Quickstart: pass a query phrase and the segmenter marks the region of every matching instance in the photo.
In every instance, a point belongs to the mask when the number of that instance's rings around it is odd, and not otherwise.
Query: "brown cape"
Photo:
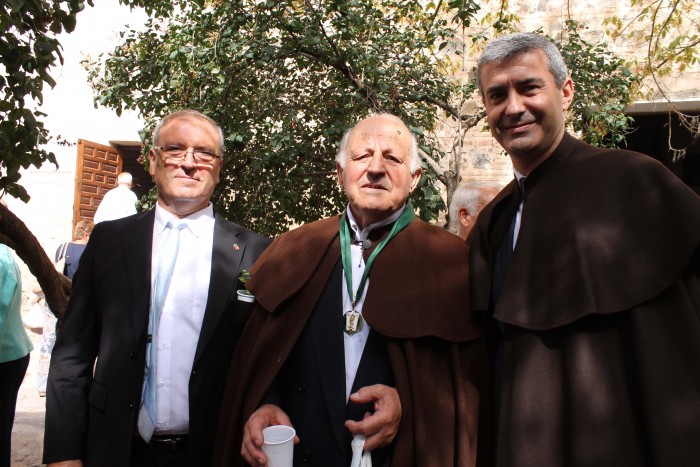
[[[486,362],[483,325],[468,310],[468,248],[455,236],[419,220],[415,220],[390,241],[374,262],[362,314],[373,329],[384,336],[403,410],[400,428],[394,443],[393,466],[475,466],[480,389],[486,379],[484,373]],[[340,255],[338,235],[340,219],[336,216],[301,227],[278,238],[254,266],[249,288],[256,296],[257,303],[239,343],[229,374],[215,457],[215,465],[241,465],[240,450],[243,425],[256,408],[298,339]]]
[[[501,298],[494,308],[490,297],[493,261],[516,208],[515,181],[505,188],[482,213],[470,238],[473,312],[492,313],[502,332],[494,334],[500,353],[497,448],[498,465],[511,467],[588,466],[665,466],[700,465],[700,285],[698,280],[700,233],[700,199],[672,173],[650,157],[626,151],[596,149],[566,135],[553,155],[525,181],[525,204],[517,245],[505,277]]]

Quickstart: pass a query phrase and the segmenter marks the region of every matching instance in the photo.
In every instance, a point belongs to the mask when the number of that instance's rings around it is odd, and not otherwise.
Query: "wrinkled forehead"
[[[408,129],[400,121],[388,118],[370,118],[359,123],[353,130],[350,136],[349,142],[349,146],[352,151],[363,150],[369,148],[408,150],[410,146],[410,134]]]
[[[191,137],[195,135],[218,139],[217,129],[204,119],[188,115],[174,118],[164,124],[160,131],[159,140],[164,134],[172,137]]]

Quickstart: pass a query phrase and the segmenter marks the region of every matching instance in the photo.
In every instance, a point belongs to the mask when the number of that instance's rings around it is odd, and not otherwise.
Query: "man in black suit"
[[[560,52],[547,38],[534,33],[517,33],[490,41],[478,61],[477,77],[491,133],[512,159],[514,178],[482,211],[469,238],[472,310],[487,319],[493,372],[495,459],[492,465],[500,467],[681,466],[700,465],[700,296],[700,198],[673,173],[649,156],[624,150],[595,148],[567,133],[565,113],[574,99],[574,84]]]
[[[217,123],[197,111],[185,110],[166,116],[155,129],[149,157],[150,170],[159,192],[156,209],[122,219],[102,223],[95,227],[74,279],[72,296],[53,353],[48,384],[44,460],[51,465],[121,466],[128,465],[204,466],[209,464],[227,367],[250,305],[236,299],[241,270],[249,269],[270,241],[215,214],[210,199],[219,177],[223,152],[223,134]],[[175,262],[167,280],[160,273],[174,256]],[[168,246],[166,239],[178,234],[178,247]],[[162,295],[154,281],[166,285]],[[142,401],[155,396],[150,407]]]
[[[417,219],[408,198],[419,182],[422,168],[415,139],[403,121],[391,114],[374,114],[360,121],[342,139],[336,161],[338,178],[349,204],[342,214],[314,222],[279,236],[254,265],[248,288],[257,299],[231,364],[214,458],[215,466],[267,465],[268,459],[263,449],[263,429],[271,425],[292,425],[298,436],[293,462],[296,467],[350,467],[355,453],[371,458],[374,466],[424,467],[475,466],[477,451],[477,436],[486,347],[480,323],[465,304],[469,297],[468,249],[465,243],[450,233]]]

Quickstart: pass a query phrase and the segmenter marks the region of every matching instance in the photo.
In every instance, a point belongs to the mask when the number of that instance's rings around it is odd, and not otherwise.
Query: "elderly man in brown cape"
[[[351,459],[351,441],[354,435],[364,435],[375,467],[383,465],[434,467],[475,465],[480,391],[486,359],[481,327],[468,310],[468,248],[459,238],[417,219],[407,199],[418,183],[421,172],[415,139],[400,118],[382,113],[363,119],[343,137],[337,159],[338,179],[350,202],[345,213],[298,228],[278,238],[254,266],[248,287],[258,300],[241,340],[229,374],[228,387],[229,400],[225,401],[215,456],[215,465],[239,465],[241,453],[248,463],[264,465],[267,460],[261,449],[263,427],[278,424],[293,425],[299,441],[294,451],[294,466],[349,466]]]
[[[674,466],[700,465],[700,198],[656,160],[634,152],[594,148],[566,134],[564,112],[573,100],[573,85],[558,49],[546,39],[535,34],[516,34],[495,40],[486,47],[478,63],[478,78],[491,132],[512,158],[516,178],[483,210],[470,238],[473,310],[493,315],[492,330],[496,424],[496,465],[505,467]]]

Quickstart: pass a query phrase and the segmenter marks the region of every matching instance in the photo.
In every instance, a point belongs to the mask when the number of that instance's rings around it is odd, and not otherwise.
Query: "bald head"
[[[378,222],[390,216],[404,206],[410,194],[416,187],[421,175],[420,161],[418,157],[415,139],[401,119],[391,114],[376,114],[363,119],[344,135],[336,160],[339,183],[344,190],[348,199],[351,212],[362,228],[372,223]]]

